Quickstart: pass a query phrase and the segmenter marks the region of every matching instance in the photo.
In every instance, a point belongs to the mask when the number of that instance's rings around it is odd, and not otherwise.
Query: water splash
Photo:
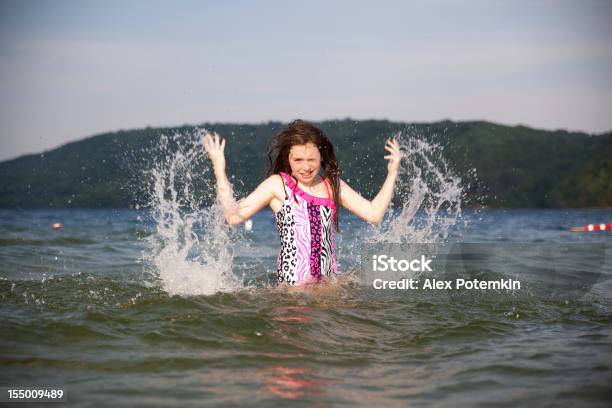
[[[452,173],[443,155],[443,149],[439,144],[425,140],[414,134],[399,133],[394,136],[399,141],[403,157],[396,187],[396,194],[401,206],[393,211],[394,215],[390,217],[378,227],[370,240],[379,243],[430,243],[441,242],[447,238],[450,228],[461,219],[463,190],[461,179]]]
[[[204,153],[201,141],[201,131],[196,129],[192,132],[162,137],[156,153],[157,161],[149,173],[151,179],[152,191],[150,202],[151,213],[156,226],[156,232],[147,238],[149,249],[145,258],[154,266],[154,274],[165,291],[172,295],[206,295],[221,291],[231,291],[243,286],[232,272],[232,236],[224,221],[224,217],[219,206],[215,204],[208,207],[207,203],[214,202],[215,188],[210,176],[210,164]]]

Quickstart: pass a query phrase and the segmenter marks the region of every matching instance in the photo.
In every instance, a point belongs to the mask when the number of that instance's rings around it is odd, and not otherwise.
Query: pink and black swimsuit
[[[337,273],[337,267],[334,250],[333,217],[336,210],[334,202],[331,198],[328,182],[324,179],[329,199],[312,196],[298,187],[297,183],[289,174],[281,172],[285,194],[285,199],[280,210],[276,215],[276,224],[280,237],[281,247],[277,263],[277,283],[287,283],[291,285],[296,285],[302,283],[319,281],[322,277]]]

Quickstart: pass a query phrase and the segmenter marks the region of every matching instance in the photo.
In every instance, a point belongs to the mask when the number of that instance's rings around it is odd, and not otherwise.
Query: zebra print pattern
[[[288,200],[295,217],[295,223],[293,235],[294,241],[297,248],[297,263],[294,271],[293,272],[296,279],[296,283],[302,282],[308,280],[310,275],[309,261],[310,249],[310,243],[311,239],[310,234],[310,223],[305,201],[298,197],[298,204],[293,197]]]
[[[320,280],[322,276],[329,276],[337,270],[334,252],[333,223],[333,207],[313,202],[322,200],[309,199],[309,195],[301,191],[297,185],[290,187],[284,176],[283,181],[287,195],[280,210],[276,215],[276,224],[280,239],[281,246],[277,263],[277,283],[287,283],[291,285],[295,285],[303,282]]]
[[[331,276],[332,272],[336,272],[336,266],[334,252],[333,221],[333,212],[331,207],[320,206],[321,218],[321,257],[320,255],[321,263],[321,274],[325,276]]]

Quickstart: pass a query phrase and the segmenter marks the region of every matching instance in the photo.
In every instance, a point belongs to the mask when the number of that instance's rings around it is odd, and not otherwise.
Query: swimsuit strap
[[[285,185],[285,181],[283,177],[282,176],[281,174],[281,180],[283,188],[285,195],[285,200],[289,198],[288,197],[287,191]]]
[[[323,181],[325,185],[327,194],[329,198],[329,199],[333,200],[333,198],[330,193],[328,186],[328,184],[327,179],[322,177]]]
[[[332,207],[334,214],[337,211],[335,202],[333,197],[331,193],[330,192],[328,185],[328,180],[325,178],[323,178],[323,179],[326,189],[328,196],[331,201],[331,207]]]

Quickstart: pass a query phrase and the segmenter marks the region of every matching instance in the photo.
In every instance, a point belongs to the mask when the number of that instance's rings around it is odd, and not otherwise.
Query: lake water
[[[70,406],[148,406],[257,405],[268,406],[345,404],[367,406],[429,405],[442,406],[487,405],[606,406],[612,394],[612,232],[571,233],[568,227],[612,221],[611,210],[498,210],[466,211],[440,241],[487,243],[503,250],[519,242],[526,250],[521,269],[510,276],[522,280],[521,291],[452,292],[442,291],[377,291],[360,280],[355,270],[359,244],[377,233],[351,216],[343,213],[338,241],[340,270],[349,276],[333,284],[300,292],[273,287],[278,241],[269,209],[253,217],[253,231],[212,232],[193,225],[181,239],[175,221],[160,229],[160,219],[146,210],[0,210],[0,386],[62,387]],[[542,256],[544,250],[571,243],[592,251],[596,264],[576,269],[569,258]],[[506,261],[491,256],[486,272],[507,276]],[[559,277],[578,288],[578,292],[559,290]],[[213,234],[225,236],[223,240],[206,241]],[[56,222],[65,224],[60,230],[49,227]]]

